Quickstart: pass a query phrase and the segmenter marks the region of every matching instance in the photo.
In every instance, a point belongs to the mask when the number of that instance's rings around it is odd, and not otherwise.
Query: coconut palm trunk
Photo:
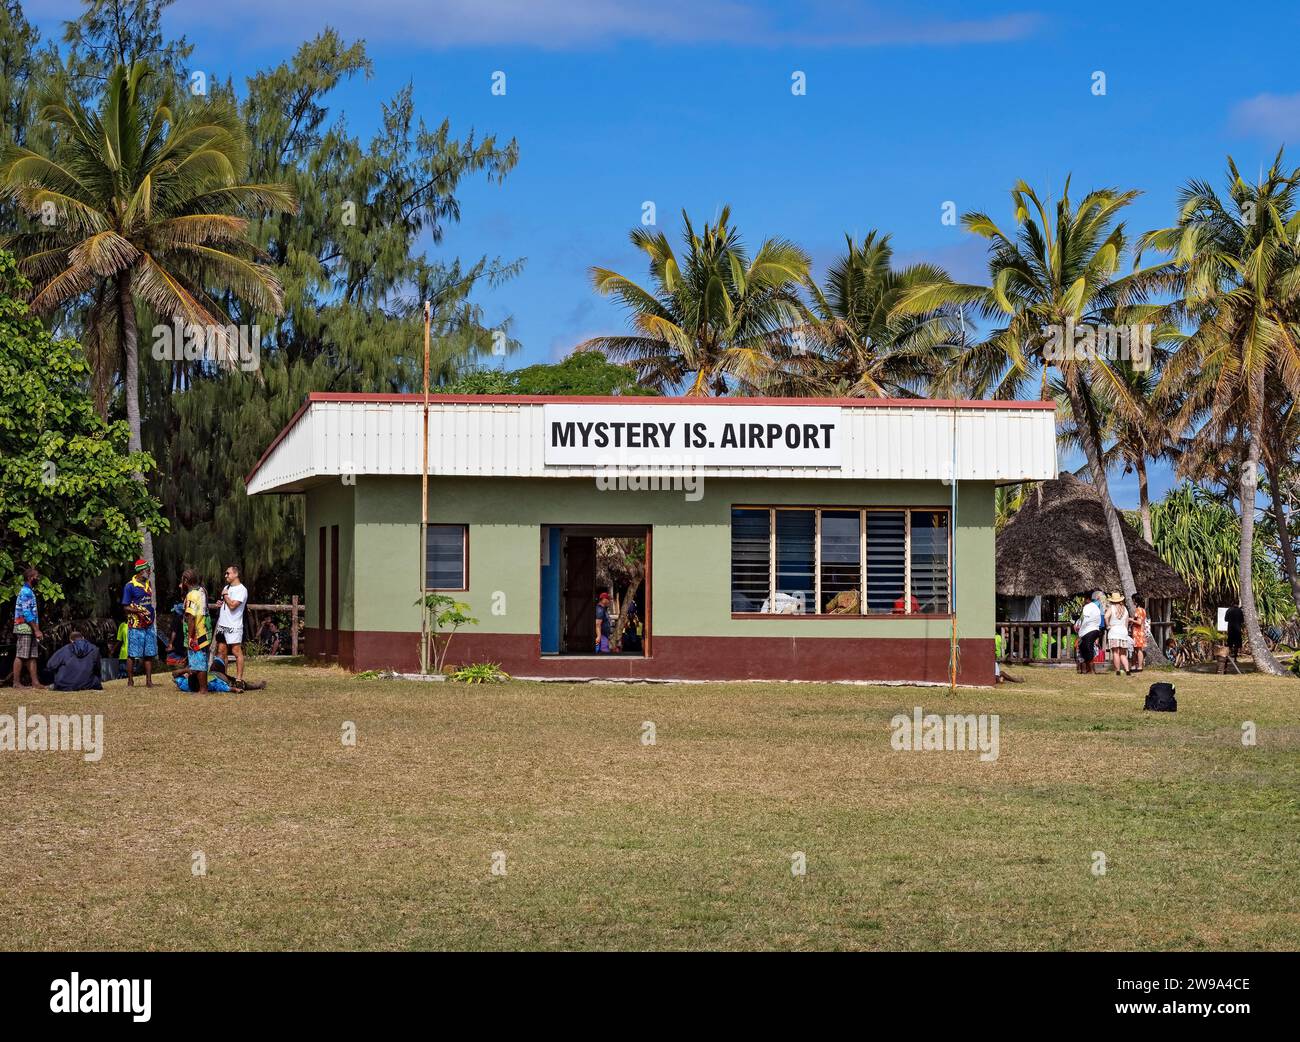
[[[1266,646],[1260,622],[1253,587],[1254,528],[1260,454],[1260,439],[1264,424],[1262,392],[1256,398],[1246,435],[1245,458],[1240,469],[1239,490],[1241,517],[1241,532],[1239,562],[1239,578],[1240,602],[1253,659],[1258,670],[1276,676],[1285,675],[1282,668]]]
[[[1065,381],[1067,392],[1094,485],[1101,502],[1124,595],[1129,612],[1136,611],[1133,597],[1137,590],[1118,512],[1110,496],[1105,468],[1102,462],[1097,420],[1087,396],[1083,390],[1079,373],[1073,367],[1067,371]]]
[[[128,443],[129,451],[133,453],[143,452],[139,388],[138,330],[134,298],[131,289],[131,269],[127,269],[118,275],[118,297],[124,356],[124,392],[129,432]],[[141,526],[142,556],[148,562],[152,576],[154,563],[152,536],[148,529]],[[133,476],[137,482],[146,483],[145,475],[137,470]]]
[[[1154,546],[1149,493],[1148,476],[1144,455],[1139,457],[1135,467],[1138,479],[1139,491],[1139,506],[1143,538],[1148,545]]]

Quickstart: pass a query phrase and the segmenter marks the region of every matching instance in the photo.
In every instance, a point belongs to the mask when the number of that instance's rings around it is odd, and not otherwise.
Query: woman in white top
[[[1129,652],[1134,645],[1129,632],[1129,617],[1123,596],[1116,592],[1109,596],[1105,616],[1108,646],[1112,654],[1113,665],[1116,675],[1128,673],[1130,669]]]

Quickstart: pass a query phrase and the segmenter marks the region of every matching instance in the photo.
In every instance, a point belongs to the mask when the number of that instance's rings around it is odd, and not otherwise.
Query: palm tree
[[[1022,180],[1011,190],[1016,228],[1008,235],[987,215],[976,211],[962,216],[965,228],[989,240],[989,286],[937,282],[911,289],[893,311],[894,316],[921,315],[942,306],[969,305],[994,326],[986,335],[958,352],[949,376],[969,393],[1010,400],[1035,390],[1040,399],[1050,398],[1050,369],[1056,367],[1105,516],[1118,570],[1131,611],[1136,590],[1119,516],[1110,495],[1102,449],[1102,427],[1089,390],[1102,391],[1118,411],[1131,416],[1138,408],[1107,353],[1054,350],[1071,331],[1153,326],[1164,321],[1166,308],[1146,301],[1171,277],[1169,264],[1118,274],[1128,248],[1126,232],[1116,216],[1140,193],[1106,188],[1090,192],[1074,206],[1069,195],[1069,178],[1053,217],[1034,191]]]
[[[1192,181],[1181,191],[1179,218],[1174,226],[1147,233],[1143,242],[1172,255],[1182,271],[1180,308],[1198,325],[1169,362],[1164,380],[1171,388],[1194,382],[1204,390],[1199,406],[1206,417],[1190,440],[1207,454],[1232,438],[1239,448],[1237,493],[1240,513],[1239,566],[1240,602],[1257,667],[1278,676],[1284,672],[1263,641],[1252,576],[1259,468],[1268,434],[1269,386],[1276,377],[1292,395],[1300,388],[1300,354],[1296,341],[1300,302],[1300,214],[1296,210],[1299,171],[1283,172],[1281,150],[1266,176],[1255,186],[1245,181],[1229,156],[1226,200],[1206,182]]]
[[[1149,462],[1179,458],[1182,448],[1174,432],[1181,403],[1177,399],[1158,396],[1159,369],[1153,366],[1136,366],[1129,362],[1117,362],[1112,366],[1132,409],[1117,408],[1115,401],[1090,390],[1093,409],[1097,417],[1104,449],[1101,459],[1108,472],[1115,466],[1122,466],[1124,475],[1135,473],[1138,481],[1139,513],[1143,539],[1153,546],[1149,481]],[[1059,426],[1058,445],[1065,450],[1082,450],[1082,437],[1078,426],[1071,418]],[[1068,406],[1065,388],[1058,378],[1050,381],[1055,396]]]
[[[22,270],[33,282],[32,308],[41,313],[84,304],[89,310],[88,335],[99,354],[101,375],[117,367],[103,365],[103,356],[121,357],[130,451],[141,452],[137,307],[142,302],[159,317],[212,331],[219,348],[229,349],[220,330],[230,322],[217,298],[231,293],[261,312],[279,314],[282,296],[280,283],[247,238],[250,216],[296,208],[292,192],[286,185],[240,183],[247,161],[247,137],[233,112],[217,104],[193,101],[173,107],[169,84],[159,91],[159,101],[147,104],[143,89],[150,72],[143,63],[117,67],[109,78],[98,113],[74,101],[49,100],[41,114],[52,126],[55,144],[47,152],[11,145],[0,160],[0,188],[30,215],[58,214],[53,225],[38,221],[6,238],[3,245],[18,254]],[[142,529],[143,555],[153,563],[152,534]]]
[[[643,385],[665,394],[683,386],[691,396],[762,392],[771,388],[774,359],[794,342],[808,315],[798,293],[809,277],[810,259],[799,247],[784,239],[766,239],[751,260],[737,231],[730,224],[730,207],[724,207],[715,226],[706,224],[699,235],[683,211],[685,255],[680,263],[664,233],[644,228],[633,229],[630,242],[648,255],[653,289],[646,289],[621,274],[599,267],[590,269],[595,291],[618,298],[631,313],[635,334],[593,337],[578,346],[578,350],[599,349],[612,360],[631,364]]]
[[[891,313],[902,298],[915,287],[952,281],[941,268],[925,263],[894,269],[890,237],[871,229],[860,244],[846,236],[846,252],[829,267],[821,287],[809,280],[814,321],[809,331],[818,348],[803,373],[795,371],[794,392],[850,397],[915,396],[939,378],[948,350],[960,333],[958,309],[946,305],[925,313],[896,317]]]

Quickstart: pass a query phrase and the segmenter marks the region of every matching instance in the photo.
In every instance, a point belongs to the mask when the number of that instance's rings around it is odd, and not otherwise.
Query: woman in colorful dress
[[[1144,665],[1148,616],[1143,597],[1134,596],[1135,610],[1131,619],[1131,635],[1136,668],[1131,671],[1138,674],[1143,670]]]

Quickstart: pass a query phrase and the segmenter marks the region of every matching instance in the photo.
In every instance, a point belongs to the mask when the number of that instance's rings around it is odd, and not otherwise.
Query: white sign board
[[[632,397],[626,405],[544,404],[544,464],[561,466],[714,467],[840,467],[843,434],[839,407],[708,405],[654,405]]]

